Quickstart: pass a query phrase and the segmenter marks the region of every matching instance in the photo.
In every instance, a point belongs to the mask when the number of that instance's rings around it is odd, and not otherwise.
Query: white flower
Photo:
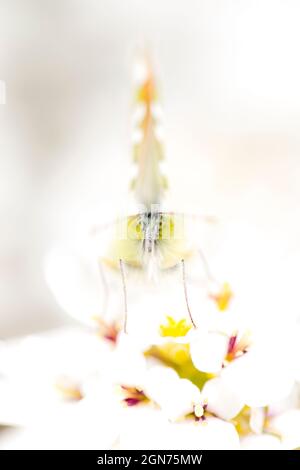
[[[276,402],[288,395],[291,390],[295,380],[295,356],[287,339],[291,338],[290,334],[282,329],[278,332],[273,327],[271,335],[266,331],[261,331],[255,335],[253,340],[249,341],[247,334],[234,333],[230,336],[216,331],[196,331],[191,340],[191,356],[195,367],[202,371],[218,374],[226,384],[226,388],[236,393],[245,404],[251,407],[257,407],[266,405]]]
[[[273,327],[272,332],[268,337],[267,333],[263,335],[255,342],[251,346],[246,354],[236,360],[231,362],[221,373],[222,377],[229,382],[234,389],[238,391],[243,398],[246,404],[252,407],[256,407],[263,406],[274,403],[286,397],[292,389],[294,383],[295,372],[293,363],[295,359],[291,346],[287,341],[287,338],[291,339],[291,335],[285,336],[286,332],[282,329],[279,333]]]
[[[158,410],[153,410],[150,408],[142,407],[128,410],[121,429],[119,449],[178,449],[182,450],[187,449],[197,449],[201,450],[212,449],[239,449],[239,440],[237,432],[232,424],[216,418],[210,417],[203,421],[197,421],[190,420],[186,422],[174,423],[167,420],[163,413]]]
[[[147,397],[156,404],[160,408],[162,413],[172,422],[179,421],[188,416],[193,415],[195,420],[206,420],[212,413],[221,419],[230,420],[238,414],[244,405],[239,396],[231,390],[221,378],[215,378],[207,381],[201,392],[193,383],[186,379],[181,379],[174,370],[163,366],[151,366],[144,375],[145,383],[141,388]]]

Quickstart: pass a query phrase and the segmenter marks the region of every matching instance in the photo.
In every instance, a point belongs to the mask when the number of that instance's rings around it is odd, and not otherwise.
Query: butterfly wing
[[[208,218],[204,216],[190,215],[182,213],[170,213],[166,212],[162,214],[162,226],[160,233],[158,244],[158,248],[160,260],[160,265],[161,269],[166,269],[171,268],[179,264],[182,259],[186,260],[195,256],[208,245],[208,240],[212,239],[211,231],[213,219]]]
[[[120,259],[129,266],[140,268],[142,265],[143,243],[143,236],[140,215],[135,215],[118,219],[109,225],[105,226],[104,231],[100,229],[93,233],[96,248],[102,261],[109,266],[118,270]]]
[[[155,262],[159,268],[163,270],[171,268],[179,264],[182,259],[189,259],[196,255],[200,250],[204,249],[208,246],[207,239],[211,239],[211,230],[207,230],[213,225],[210,220],[203,216],[189,215],[183,213],[161,212],[159,219],[159,229],[154,251],[151,255],[151,262]],[[108,225],[102,230],[97,230],[94,234],[96,245],[100,258],[108,265],[118,270],[119,264],[121,258],[127,265],[138,268],[142,268],[146,266],[145,260],[147,257],[144,250],[145,234],[143,228],[143,220],[145,220],[143,214],[137,214],[121,218]]]

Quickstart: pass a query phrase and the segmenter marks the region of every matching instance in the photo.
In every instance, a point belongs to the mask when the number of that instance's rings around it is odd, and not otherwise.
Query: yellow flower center
[[[187,323],[186,319],[176,320],[172,318],[174,317],[168,316],[166,318],[166,322],[164,325],[160,325],[160,335],[163,337],[182,337],[186,335],[191,328],[191,327],[192,326]]]

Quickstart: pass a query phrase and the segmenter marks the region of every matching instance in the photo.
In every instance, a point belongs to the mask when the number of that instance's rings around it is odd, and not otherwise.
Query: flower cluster
[[[1,353],[1,372],[6,379],[0,383],[0,419],[1,423],[23,427],[21,445],[44,448],[163,449],[294,449],[300,447],[299,370],[297,360],[296,330],[290,331],[287,325],[251,328],[240,320],[230,286],[226,283],[208,294],[202,308],[208,310],[194,329],[185,316],[171,315],[154,316],[152,328],[131,324],[128,333],[124,333],[120,319],[107,321],[98,314],[91,315],[94,328],[67,328],[48,334],[26,338],[16,343],[3,346]],[[59,302],[69,311],[78,306],[83,310],[91,305],[91,296],[84,293],[85,285],[93,286],[92,275],[83,283],[84,276],[74,263],[70,264],[70,275],[65,277],[65,283],[57,289],[55,282],[63,277],[62,258],[58,257],[59,263],[52,265],[48,280]],[[73,275],[73,288],[67,287]],[[85,296],[89,303],[85,305],[81,298]],[[74,279],[80,283],[75,289]]]

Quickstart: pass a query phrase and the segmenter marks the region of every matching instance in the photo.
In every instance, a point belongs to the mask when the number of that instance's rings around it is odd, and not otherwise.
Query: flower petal
[[[248,406],[253,407],[261,407],[275,402],[280,400],[289,394],[292,388],[294,381],[292,372],[287,367],[283,367],[276,359],[276,357],[265,351],[263,352],[251,351],[230,363],[222,372],[222,377],[229,382],[230,386],[238,393]]]
[[[152,450],[166,449],[170,448],[170,424],[163,414],[159,410],[144,406],[138,406],[125,409],[123,415],[120,426],[119,448],[125,450],[154,449]]]
[[[226,449],[231,450],[239,449],[240,445],[238,435],[233,425],[217,418],[210,417],[203,421],[197,422],[193,421],[182,423],[175,423],[170,429],[172,436],[171,440],[173,449],[182,449],[221,450]]]
[[[190,345],[191,357],[195,367],[202,372],[213,373],[217,373],[221,371],[223,362],[227,352],[228,343],[228,339],[225,335],[214,332],[199,331],[194,335]]]
[[[236,391],[229,386],[228,382],[221,378],[217,377],[210,380],[206,382],[202,390],[202,395],[207,401],[209,411],[215,414],[222,419],[229,420],[233,418],[240,412],[244,405],[243,401]]]
[[[271,419],[269,427],[270,427],[271,431],[278,433],[281,437],[282,441],[282,444],[285,449],[295,449],[300,447],[300,409],[295,409],[293,410],[289,410]]]
[[[145,390],[146,395],[154,401],[161,409],[163,414],[172,421],[174,421],[192,412],[193,410],[193,406],[201,402],[201,394],[198,388],[188,380],[184,379],[180,379],[174,370],[165,367],[155,366],[147,373],[147,380]]]
[[[48,285],[60,306],[71,316],[77,320],[86,324],[94,325],[93,317],[101,312],[102,304],[103,290],[101,293],[101,280],[99,274],[99,268],[96,262],[93,263],[88,257],[78,252],[67,247],[59,247],[51,251],[48,255],[45,262],[45,274]]]
[[[245,437],[241,439],[241,445],[242,449],[249,450],[278,450],[282,449],[280,439],[275,436],[268,434],[262,434],[258,435],[250,435]]]

